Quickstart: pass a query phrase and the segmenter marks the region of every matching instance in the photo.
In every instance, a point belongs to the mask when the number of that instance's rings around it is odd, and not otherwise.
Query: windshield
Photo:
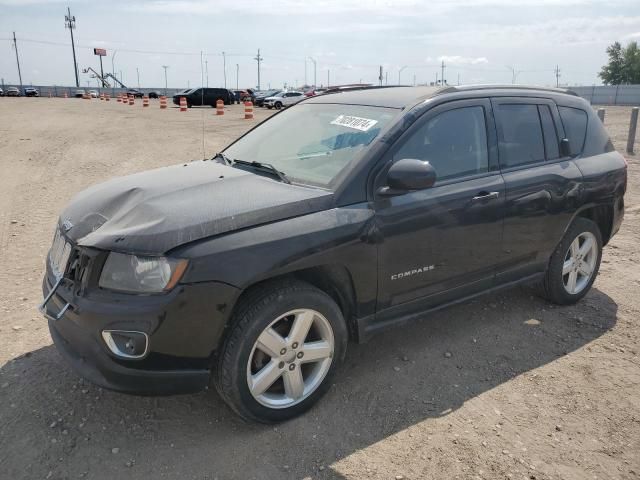
[[[293,182],[329,187],[334,179],[351,163],[358,160],[371,143],[398,112],[394,109],[366,106],[330,104],[303,104],[284,111],[257,127],[225,150],[225,155],[232,159],[272,164],[276,168],[285,173]]]

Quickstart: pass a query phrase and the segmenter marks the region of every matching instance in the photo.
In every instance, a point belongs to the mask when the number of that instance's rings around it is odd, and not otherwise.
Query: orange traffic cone
[[[224,115],[224,102],[221,100],[217,100],[216,103],[216,115]]]
[[[182,112],[186,112],[187,110],[187,102],[185,97],[180,97],[180,111]]]
[[[146,94],[144,97],[143,95],[143,107],[148,107],[149,105],[149,98]]]
[[[164,96],[160,96],[160,108],[162,109],[166,109],[167,107],[167,97],[163,95]]]
[[[244,105],[245,105],[245,114],[244,118],[247,119],[253,119],[253,105],[251,101],[246,101]]]

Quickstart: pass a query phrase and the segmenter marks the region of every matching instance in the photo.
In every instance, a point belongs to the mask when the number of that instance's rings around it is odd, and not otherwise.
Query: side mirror
[[[412,191],[426,189],[432,187],[436,180],[436,173],[434,168],[429,162],[416,159],[401,159],[393,164],[389,169],[387,176],[387,186],[381,188],[378,193],[382,195],[397,195]]]
[[[563,138],[560,142],[560,153],[562,157],[566,157],[571,156],[571,149],[569,139],[565,138]]]

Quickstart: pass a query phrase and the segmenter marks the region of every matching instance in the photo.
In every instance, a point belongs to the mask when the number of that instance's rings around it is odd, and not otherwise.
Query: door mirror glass
[[[434,168],[428,161],[424,161],[417,159],[403,159],[394,163],[390,168],[387,174],[387,186],[382,188],[380,193],[389,195],[405,193],[408,191],[420,190],[432,187],[436,180],[436,173]]]

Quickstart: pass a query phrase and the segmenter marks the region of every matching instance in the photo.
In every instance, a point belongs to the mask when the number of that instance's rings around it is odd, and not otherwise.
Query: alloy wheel
[[[297,309],[283,314],[262,331],[254,345],[250,354],[247,366],[247,380],[250,393],[261,404],[270,408],[288,408],[301,402],[307,398],[320,386],[331,366],[334,350],[334,335],[329,321],[319,312],[308,309]]]
[[[576,237],[571,244],[565,255],[562,272],[563,282],[565,289],[569,294],[574,295],[578,294],[588,285],[595,270],[598,254],[598,245],[595,236],[590,232],[583,232]]]

